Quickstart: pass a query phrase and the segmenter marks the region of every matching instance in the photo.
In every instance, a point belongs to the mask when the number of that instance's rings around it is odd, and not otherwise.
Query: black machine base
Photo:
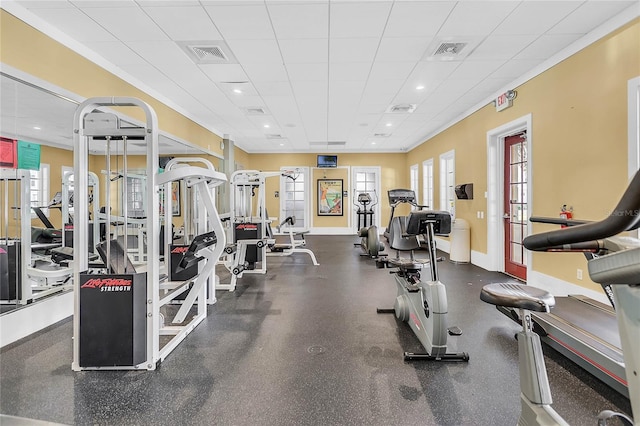
[[[404,352],[404,361],[435,361],[458,362],[469,362],[469,355],[463,352],[459,353],[448,353],[438,356],[434,356],[429,354],[423,353],[414,353]]]
[[[379,314],[395,314],[395,309],[391,308],[390,309],[384,308],[377,308],[376,311]]]

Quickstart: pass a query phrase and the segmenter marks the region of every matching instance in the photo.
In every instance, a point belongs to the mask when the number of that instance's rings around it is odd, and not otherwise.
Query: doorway
[[[352,194],[353,195],[352,218],[351,222],[354,233],[358,232],[359,228],[363,223],[363,219],[358,217],[357,212],[359,205],[357,205],[358,195],[362,193],[369,193],[372,199],[373,211],[373,223],[366,222],[368,226],[372,224],[380,228],[380,202],[383,201],[380,186],[380,177],[381,171],[380,167],[352,167],[352,181],[354,186]],[[368,221],[372,220],[369,215]],[[367,210],[372,207],[368,206]]]
[[[511,182],[511,178],[505,176],[508,167],[504,167],[508,157],[505,151],[506,140],[511,136],[525,136],[520,148],[521,152],[526,152],[526,166],[520,165],[522,172],[521,183],[519,198],[520,202],[518,206],[514,206],[515,216],[523,218],[518,223],[519,227],[515,227],[514,233],[520,231],[522,239],[531,232],[528,215],[532,210],[531,172],[532,164],[531,150],[532,142],[532,114],[528,114],[487,132],[487,238],[487,253],[474,253],[474,263],[488,270],[506,272],[507,244],[505,212],[511,216],[510,197],[507,201],[507,195],[511,193],[505,189],[505,182]],[[521,254],[521,262],[516,262],[525,267],[525,271],[531,267],[531,253],[525,249]],[[513,237],[509,236],[509,244]]]
[[[504,256],[505,273],[513,276],[526,282],[527,274],[527,257],[523,244],[523,240],[527,233],[528,219],[527,172],[528,158],[526,140],[526,131],[518,134],[507,136],[504,140],[504,166],[503,170],[504,194]]]

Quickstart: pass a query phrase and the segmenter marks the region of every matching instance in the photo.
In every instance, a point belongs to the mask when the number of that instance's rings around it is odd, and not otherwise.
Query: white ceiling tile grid
[[[21,16],[31,16],[62,32],[111,64],[171,101],[202,125],[229,134],[239,147],[249,152],[297,152],[338,151],[403,152],[423,141],[447,123],[453,123],[474,108],[479,108],[501,91],[514,88],[513,83],[620,13],[631,18],[640,15],[637,1],[515,1],[387,0],[375,1],[329,0],[154,1],[150,0],[107,1],[17,0],[12,7],[20,8]],[[387,113],[393,107],[413,109],[413,112]],[[203,56],[192,55],[186,46],[198,47]],[[327,145],[328,140],[345,142],[341,148]]]

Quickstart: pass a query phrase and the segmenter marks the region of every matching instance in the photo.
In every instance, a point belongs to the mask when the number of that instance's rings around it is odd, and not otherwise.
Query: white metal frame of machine
[[[81,366],[81,306],[80,277],[88,268],[88,240],[82,232],[74,232],[74,251],[77,255],[74,262],[75,313],[74,318],[73,370],[128,370],[137,369],[152,370],[206,317],[205,290],[204,283],[214,267],[225,244],[225,237],[219,217],[211,196],[211,188],[226,182],[226,175],[206,168],[191,166],[178,168],[162,173],[158,173],[158,133],[157,116],[151,107],[139,99],[127,97],[100,97],[88,99],[78,106],[74,118],[74,161],[75,189],[74,198],[76,206],[86,206],[88,199],[88,182],[89,146],[92,141],[105,140],[107,169],[110,169],[111,139],[122,141],[124,145],[123,170],[127,170],[126,157],[126,138],[144,139],[146,147],[146,186],[147,206],[159,206],[159,187],[165,184],[165,192],[174,181],[184,181],[187,187],[196,187],[209,216],[208,227],[215,232],[217,239],[214,246],[199,250],[196,254],[205,260],[201,274],[184,283],[165,283],[173,288],[164,295],[160,283],[159,231],[160,217],[160,208],[148,208],[145,227],[150,232],[146,233],[147,262],[144,282],[145,288],[144,316],[137,319],[144,322],[144,358],[139,362],[123,365]],[[146,119],[142,128],[121,128],[113,114],[93,113],[97,108],[114,107],[137,107],[143,111]],[[188,289],[188,294],[174,318],[171,326],[163,326],[160,308]],[[80,208],[75,213],[75,226],[78,230],[86,228],[88,223],[88,210]],[[107,222],[109,226],[110,198],[109,193],[110,179],[106,178],[107,189],[105,194]],[[198,313],[182,324],[196,300]],[[172,336],[169,342],[160,347],[160,335]],[[126,222],[127,214],[125,201],[122,214]],[[107,244],[107,259],[111,259],[109,253],[110,244]],[[125,240],[124,254],[127,249]]]
[[[21,216],[19,221],[20,225],[21,261],[22,268],[19,272],[21,279],[21,293],[19,299],[13,301],[25,306],[32,298],[31,280],[29,279],[27,267],[31,264],[31,235],[30,174],[29,170],[13,169],[0,169],[0,180],[3,186],[4,200],[2,200],[3,207],[3,216],[2,221],[4,228],[2,231],[4,237],[3,240],[7,245],[12,241],[8,239],[9,210],[10,212],[9,199],[9,182],[14,182],[19,188],[19,193],[20,203],[18,212]]]

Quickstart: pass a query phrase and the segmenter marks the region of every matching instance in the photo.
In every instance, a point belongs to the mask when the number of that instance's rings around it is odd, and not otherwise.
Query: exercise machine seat
[[[515,308],[538,312],[549,312],[551,307],[555,306],[555,300],[554,296],[546,291],[539,288],[521,284],[511,283],[493,283],[483,287],[480,296],[481,300],[487,303],[495,305]]]
[[[408,220],[408,216],[399,216],[393,218],[391,224],[391,236],[390,247],[395,250],[406,251],[416,250],[420,248],[418,237],[415,235],[406,236],[406,231]]]

